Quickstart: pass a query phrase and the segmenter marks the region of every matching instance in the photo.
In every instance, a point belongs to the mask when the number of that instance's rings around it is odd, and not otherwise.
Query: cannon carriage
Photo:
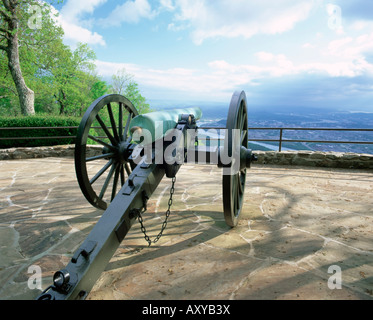
[[[77,179],[83,194],[89,203],[98,208],[105,210],[100,219],[64,269],[56,272],[52,284],[37,298],[42,300],[83,299],[87,296],[94,284],[136,220],[140,222],[145,239],[149,245],[158,241],[165,230],[170,213],[177,172],[184,163],[209,164],[216,165],[222,169],[222,188],[223,202],[222,209],[226,223],[231,227],[237,226],[243,202],[247,169],[256,158],[248,146],[248,119],[246,95],[243,91],[233,93],[229,108],[223,146],[213,146],[199,145],[197,122],[203,114],[199,108],[188,108],[156,112],[140,115],[128,99],[116,94],[103,96],[92,103],[81,120],[75,145],[75,167]],[[170,201],[160,233],[152,241],[147,234],[141,214],[147,209],[147,202],[165,176],[171,180]],[[88,152],[88,145],[93,142],[100,146],[102,154],[90,156]]]

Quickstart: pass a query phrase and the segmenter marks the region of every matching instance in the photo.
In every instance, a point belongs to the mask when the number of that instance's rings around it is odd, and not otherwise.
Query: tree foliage
[[[130,100],[139,113],[145,113],[150,112],[150,105],[146,101],[145,97],[141,96],[140,90],[137,83],[133,80],[134,76],[128,73],[125,68],[118,70],[116,74],[112,76],[112,83],[111,92],[124,95],[128,99]]]
[[[81,116],[92,102],[103,95],[114,92],[127,96],[140,112],[149,112],[149,106],[141,94],[133,75],[128,74],[125,70],[120,70],[111,78],[111,85],[97,75],[95,63],[96,57],[95,53],[87,44],[81,43],[77,44],[75,50],[64,44],[63,39],[64,33],[62,28],[57,22],[56,10],[50,5],[53,1],[48,2],[36,0],[0,0],[0,115],[12,115],[29,114],[23,105],[20,96],[19,84],[15,79],[9,60],[9,41],[16,35],[18,44],[19,70],[18,75],[22,77],[26,88],[32,92],[33,98],[32,106],[36,113],[47,113],[53,115]],[[13,30],[9,19],[14,19]]]

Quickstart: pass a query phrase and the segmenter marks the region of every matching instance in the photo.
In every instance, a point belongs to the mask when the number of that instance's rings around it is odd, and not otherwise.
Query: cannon
[[[105,95],[92,103],[82,118],[77,134],[75,150],[75,171],[80,188],[87,201],[95,207],[105,210],[101,217],[63,270],[58,271],[54,274],[53,283],[41,293],[37,299],[46,300],[85,299],[135,221],[139,221],[145,239],[149,245],[158,241],[162,235],[166,227],[171,208],[177,173],[183,163],[199,163],[216,165],[223,170],[222,179],[223,211],[226,223],[232,228],[237,225],[243,202],[247,169],[256,158],[248,146],[248,119],[246,95],[244,91],[233,93],[229,108],[226,127],[224,131],[224,144],[211,146],[199,143],[198,128],[197,121],[203,116],[200,108],[187,108],[168,111],[161,111],[140,115],[128,99],[118,94]],[[142,215],[147,210],[147,202],[164,176],[171,179],[170,198],[161,231],[152,241],[147,234]],[[90,155],[88,146],[93,143],[98,144],[101,154]]]

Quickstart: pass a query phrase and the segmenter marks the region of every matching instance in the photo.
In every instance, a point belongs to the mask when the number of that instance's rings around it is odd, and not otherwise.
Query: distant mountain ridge
[[[336,110],[324,108],[320,108],[300,107],[296,108],[283,106],[269,107],[256,107],[248,105],[248,126],[252,128],[256,127],[261,128],[311,128],[373,129],[373,112],[361,111]],[[199,106],[202,110],[202,119],[197,123],[201,127],[210,127],[225,128],[229,105],[225,103],[203,102],[190,102],[182,103],[158,101],[157,106],[158,110],[194,106]],[[360,141],[373,142],[373,132],[311,131],[289,131],[284,132],[283,139],[299,140],[342,141]],[[373,154],[373,144],[331,144],[298,142],[300,143],[291,143],[283,142],[283,150],[303,150],[326,151],[365,153]],[[279,130],[251,130],[249,133],[249,139],[279,139]],[[278,150],[278,143],[274,142],[255,142],[251,147],[263,150]]]

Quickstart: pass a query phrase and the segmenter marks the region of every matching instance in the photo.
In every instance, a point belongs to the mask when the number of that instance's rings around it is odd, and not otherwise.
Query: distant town
[[[248,107],[248,128],[322,128],[345,129],[373,129],[373,112],[357,111],[342,111],[329,109],[315,108],[296,108],[278,107],[268,108]],[[346,141],[373,142],[373,131],[342,131],[296,130],[284,130],[282,140],[288,140],[337,141]],[[363,153],[373,154],[373,144],[355,144],[295,142],[282,142],[282,150],[303,150],[344,152]],[[228,111],[228,106],[221,104],[217,104],[199,103],[203,113],[202,119],[197,123],[201,127],[216,127],[225,128]],[[280,130],[249,130],[249,139],[260,139],[279,140],[280,136]],[[268,142],[250,142],[249,146],[254,150],[279,150],[279,142]],[[162,103],[167,109],[171,107],[172,103]],[[174,107],[181,107],[179,104]]]

